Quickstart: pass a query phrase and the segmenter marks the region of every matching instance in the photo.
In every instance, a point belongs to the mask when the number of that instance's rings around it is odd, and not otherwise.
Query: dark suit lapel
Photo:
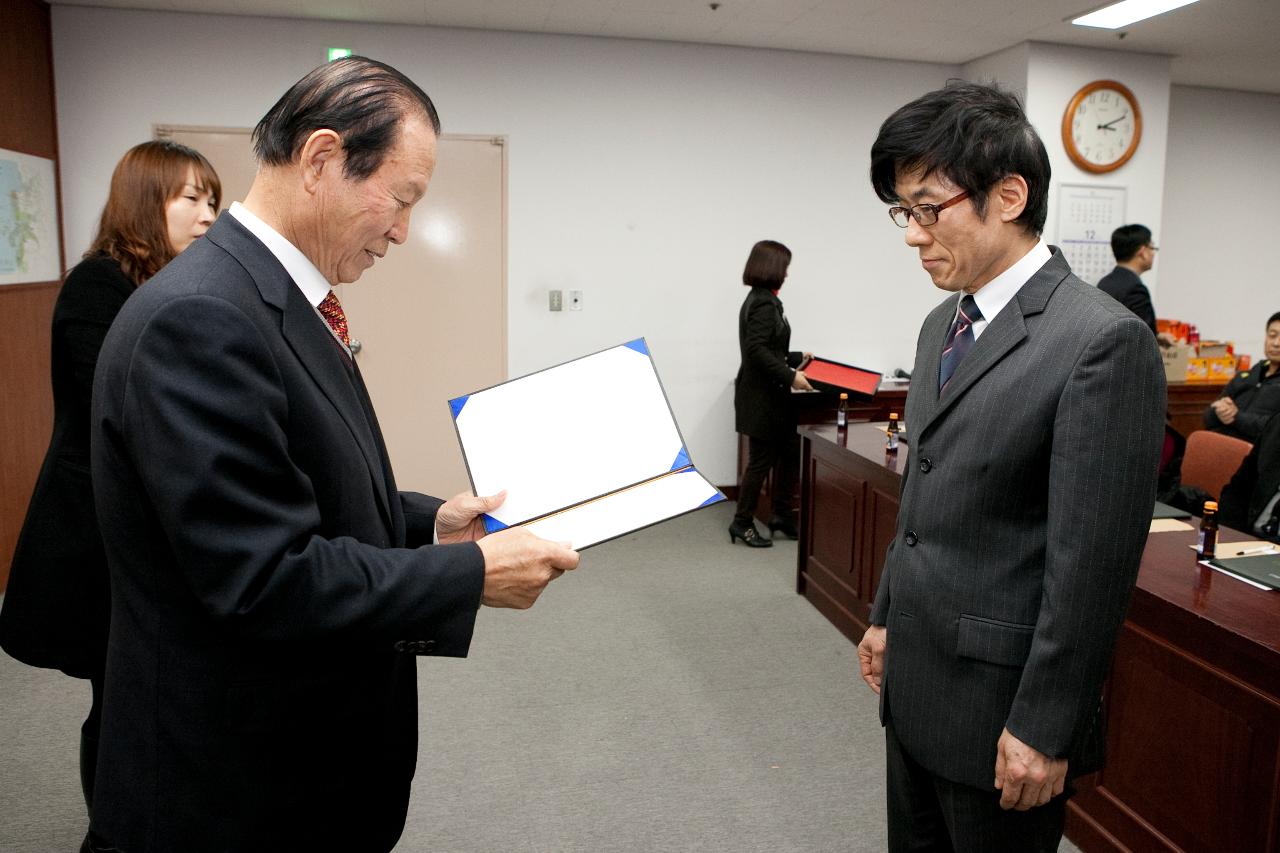
[[[928,347],[932,363],[926,376],[931,382],[936,406],[927,412],[917,434],[922,434],[932,422],[943,415],[995,366],[1028,337],[1026,318],[1043,312],[1054,290],[1071,271],[1059,251],[1053,250],[1050,260],[1043,265],[988,325],[955,371],[945,391],[939,395],[936,390],[941,351],[951,321],[948,314],[946,326],[937,337],[937,345]],[[954,313],[954,303],[958,298],[948,303]]]
[[[232,216],[224,213],[205,236],[234,256],[254,279],[264,301],[280,312],[282,335],[302,364],[342,418],[360,449],[376,488],[381,512],[389,530],[395,529],[390,507],[384,468],[384,455],[380,453],[374,437],[374,424],[364,413],[356,387],[352,368],[321,318],[273,254]]]
[[[391,513],[394,536],[393,541],[400,547],[405,540],[406,534],[403,514],[398,496],[398,492],[385,443],[368,391],[358,367],[353,360],[352,365],[352,375],[357,393],[377,448],[377,456],[381,463],[383,491],[379,494],[385,494],[388,509]]]

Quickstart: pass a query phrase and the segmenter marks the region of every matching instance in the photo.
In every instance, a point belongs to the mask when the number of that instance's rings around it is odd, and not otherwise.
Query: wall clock
[[[1127,87],[1113,80],[1098,80],[1084,86],[1070,99],[1062,120],[1062,140],[1069,157],[1079,168],[1092,173],[1105,173],[1117,169],[1126,163],[1138,149],[1143,125],[1138,100]]]

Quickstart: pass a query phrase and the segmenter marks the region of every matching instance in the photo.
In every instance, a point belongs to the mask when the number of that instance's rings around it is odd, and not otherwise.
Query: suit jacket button
[[[904,535],[904,540],[907,545],[913,547],[918,543],[918,535],[912,530],[907,530]]]
[[[419,640],[413,642],[413,650],[415,654],[421,654],[426,651],[426,642]]]
[[[393,647],[396,652],[404,652],[406,649],[406,641],[402,640],[399,640],[395,642]]]
[[[426,640],[422,642],[423,650],[425,652],[431,651],[435,647],[436,643],[434,640]]]
[[[922,457],[919,463],[919,469],[924,473],[928,473],[932,467],[932,463],[930,457]]]

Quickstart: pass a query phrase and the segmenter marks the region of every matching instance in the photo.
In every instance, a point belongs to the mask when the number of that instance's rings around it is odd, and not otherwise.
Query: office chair
[[[1228,483],[1252,448],[1252,443],[1237,438],[1206,430],[1197,430],[1187,437],[1181,470],[1181,485],[1197,487],[1215,499],[1219,497],[1222,489]]]

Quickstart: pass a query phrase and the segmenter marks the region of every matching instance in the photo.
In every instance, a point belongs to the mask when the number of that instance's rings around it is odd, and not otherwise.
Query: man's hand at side
[[[485,575],[481,603],[487,606],[523,609],[531,607],[548,583],[561,575],[563,571],[577,568],[580,556],[566,545],[542,539],[522,528],[510,528],[481,538],[477,542],[485,561]]]
[[[874,693],[880,694],[884,665],[884,659],[887,643],[887,629],[883,626],[872,625],[868,628],[858,646],[858,652],[861,674],[863,679]]]
[[[1066,759],[1052,759],[1023,742],[1004,729],[998,742],[995,770],[995,787],[1002,792],[1000,803],[1001,808],[1022,811],[1048,803],[1051,797],[1061,794],[1064,789],[1068,763]]]

